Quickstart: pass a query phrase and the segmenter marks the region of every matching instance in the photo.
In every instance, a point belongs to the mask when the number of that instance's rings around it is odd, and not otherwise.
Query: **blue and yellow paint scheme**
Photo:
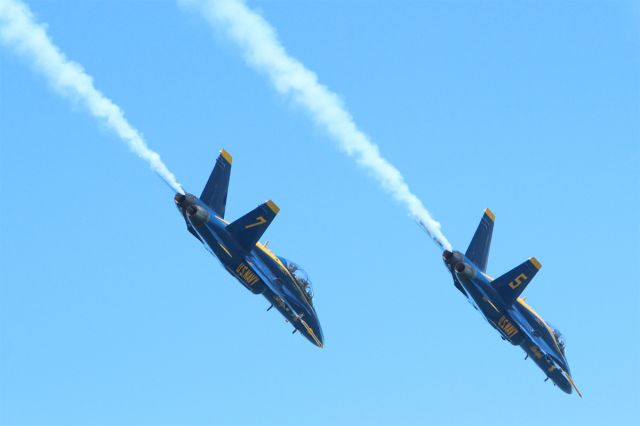
[[[280,210],[275,203],[269,200],[235,221],[229,223],[224,218],[232,160],[231,154],[222,149],[206,185],[200,197],[188,193],[175,195],[175,203],[186,223],[188,231],[204,245],[206,249],[219,259],[225,269],[247,289],[255,294],[262,294],[271,305],[268,310],[274,307],[295,327],[293,332],[298,331],[314,344],[322,348],[324,343],[322,330],[313,303],[313,293],[309,277],[297,264],[275,254],[258,241]]]
[[[465,255],[458,251],[443,251],[443,261],[453,277],[454,285],[500,334],[503,339],[522,348],[525,352],[539,367],[554,384],[567,393],[571,393],[573,388],[582,397],[573,381],[565,354],[565,344],[561,333],[547,322],[519,296],[542,266],[534,256],[495,280],[486,274],[486,270],[495,217],[488,208],[484,214]]]

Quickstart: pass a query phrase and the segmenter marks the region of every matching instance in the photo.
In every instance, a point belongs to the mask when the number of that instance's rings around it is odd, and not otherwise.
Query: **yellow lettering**
[[[249,285],[253,285],[259,281],[259,277],[246,265],[244,263],[240,263],[236,268],[236,272],[242,280],[243,280]]]
[[[508,337],[511,337],[515,335],[518,331],[516,327],[512,324],[510,322],[505,316],[502,316],[498,321],[498,325],[505,333]]]
[[[535,345],[531,345],[533,346],[530,346],[530,349],[536,358],[538,359],[542,358],[543,355],[542,354],[539,350]]]

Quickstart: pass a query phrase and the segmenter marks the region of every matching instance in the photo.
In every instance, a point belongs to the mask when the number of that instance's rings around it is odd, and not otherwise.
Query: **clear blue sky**
[[[282,210],[265,235],[274,251],[301,264],[312,277],[327,347],[321,350],[295,334],[261,297],[249,295],[187,232],[164,184],[110,132],[81,108],[58,96],[24,59],[5,47],[0,47],[0,425],[497,425],[636,424],[640,393],[640,225],[640,8],[635,1],[273,2],[249,1],[257,9],[277,28],[281,42],[343,100],[361,128],[375,141],[442,225],[454,247],[465,250],[485,206],[497,214],[489,272],[496,276],[534,254],[544,266],[526,291],[527,301],[566,335],[569,364],[585,399],[556,390],[520,349],[502,342],[452,285],[436,247],[409,217],[300,110],[275,92],[264,77],[246,66],[237,48],[195,13],[170,2],[28,2],[57,45],[94,77],[96,86],[123,108],[130,122],[140,129],[189,191],[199,193],[222,146],[235,156],[226,217],[234,219],[271,197]]]

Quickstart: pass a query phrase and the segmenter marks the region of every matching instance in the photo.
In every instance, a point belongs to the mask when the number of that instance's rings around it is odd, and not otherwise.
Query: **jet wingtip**
[[[232,164],[232,156],[224,149],[223,148],[220,152],[220,154],[224,159],[224,160],[230,164]]]

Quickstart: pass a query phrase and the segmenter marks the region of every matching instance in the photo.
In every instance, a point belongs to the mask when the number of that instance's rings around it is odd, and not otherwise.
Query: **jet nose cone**
[[[563,376],[562,375],[560,379],[555,381],[556,385],[563,391],[568,394],[572,393],[573,389],[571,385],[567,379]]]
[[[301,322],[304,328],[304,335],[310,342],[319,347],[322,348],[324,347],[324,338],[322,330],[318,321],[316,318],[309,318],[308,320],[302,319]]]
[[[319,342],[314,342],[318,347],[323,348],[324,346],[324,337],[322,331],[318,325],[317,334],[316,332]]]
[[[313,325],[309,331],[310,338],[309,340],[314,344],[320,348],[324,348],[324,338],[322,330],[319,324],[317,323]]]

